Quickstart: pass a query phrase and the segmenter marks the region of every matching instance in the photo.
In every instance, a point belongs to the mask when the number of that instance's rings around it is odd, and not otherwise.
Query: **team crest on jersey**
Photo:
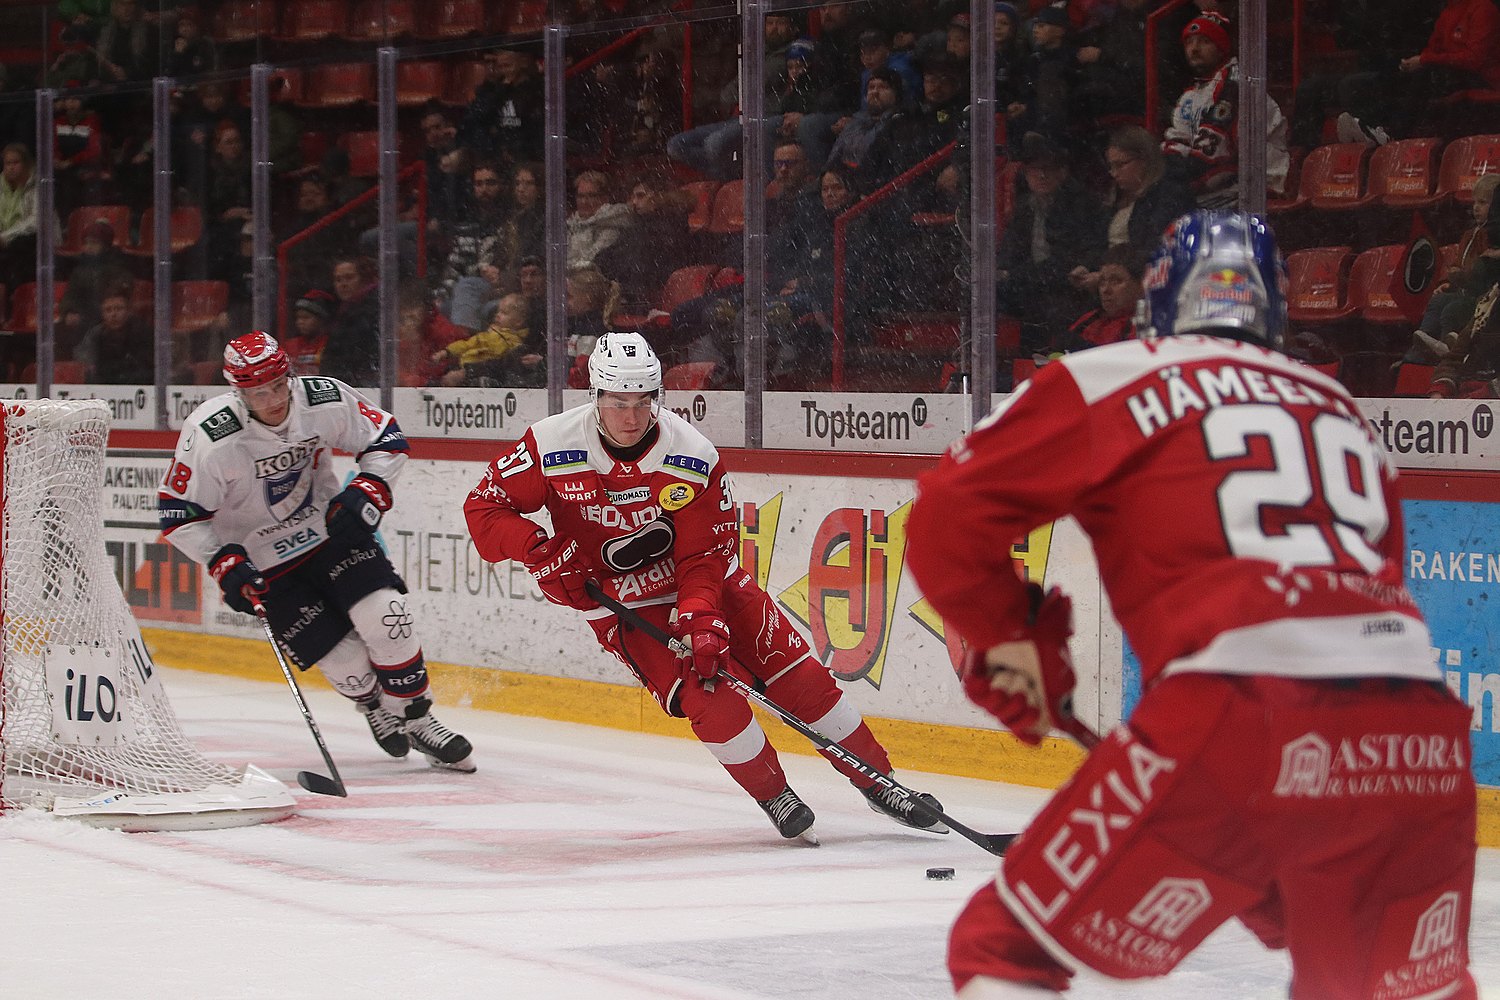
[[[231,408],[226,406],[205,418],[200,424],[205,434],[213,441],[218,441],[243,429],[243,425]]]
[[[308,406],[313,406],[321,404],[340,401],[343,397],[335,382],[329,379],[320,377],[306,377],[302,379],[306,395]]]
[[[690,485],[682,483],[672,483],[662,488],[658,498],[660,506],[666,511],[676,511],[684,507],[692,501],[696,495],[695,491]]]
[[[626,574],[657,562],[672,552],[675,542],[675,528],[670,518],[662,517],[648,522],[629,534],[610,539],[601,546],[601,556],[607,567],[617,574]]]
[[[256,460],[255,465],[256,477],[262,481],[268,510],[281,522],[291,519],[310,504],[312,499],[313,474],[320,443],[316,436],[299,442],[276,454]]]

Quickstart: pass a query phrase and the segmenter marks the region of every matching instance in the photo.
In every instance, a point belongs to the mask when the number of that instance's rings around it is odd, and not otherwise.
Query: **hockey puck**
[[[955,873],[955,869],[948,867],[934,867],[926,869],[926,878],[930,880],[937,880],[941,881],[954,879]]]

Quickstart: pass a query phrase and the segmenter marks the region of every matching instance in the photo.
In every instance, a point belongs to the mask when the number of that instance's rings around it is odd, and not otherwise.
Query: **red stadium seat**
[[[294,43],[313,43],[344,34],[350,14],[343,0],[286,0],[282,18],[282,31],[276,36],[278,41]]]
[[[1374,200],[1364,192],[1364,162],[1369,148],[1361,143],[1342,143],[1318,147],[1310,153],[1304,162],[1299,187],[1299,195],[1306,190],[1311,207],[1318,210],[1340,211],[1360,207]]]
[[[1391,291],[1396,270],[1407,247],[1401,244],[1390,244],[1367,250],[1359,254],[1350,270],[1348,304],[1358,309],[1361,319],[1366,322],[1387,325],[1409,325],[1411,321],[1402,310],[1398,308]]]
[[[717,365],[714,361],[680,363],[663,372],[663,388],[670,390],[692,390],[709,388],[709,380]]]
[[[232,44],[252,41],[259,37],[273,36],[277,29],[277,4],[272,0],[227,0],[216,10],[212,24],[212,36],[217,42]]]
[[[449,64],[444,93],[442,97],[443,103],[456,107],[469,105],[473,100],[477,86],[488,79],[488,66],[483,60],[463,60]]]
[[[11,332],[34,335],[37,331],[37,286],[33,281],[18,286],[12,294],[9,316],[6,326]],[[67,282],[54,282],[54,293],[55,303],[60,302],[66,291]]]
[[[1369,195],[1380,200],[1384,207],[1396,209],[1424,208],[1437,202],[1439,198],[1434,192],[1436,177],[1435,162],[1440,140],[1433,138],[1415,138],[1390,142],[1376,149],[1371,157],[1369,171]]]
[[[318,109],[346,107],[356,104],[375,101],[374,66],[369,63],[347,63],[316,66],[308,71],[303,96],[296,102],[299,107]]]
[[[447,68],[441,60],[403,60],[396,64],[396,100],[399,107],[418,107],[429,101],[440,99],[445,92],[447,83]]]
[[[719,265],[711,264],[689,265],[675,270],[668,278],[663,287],[660,302],[660,310],[668,313],[683,303],[706,294],[712,286],[712,280],[720,269]]]
[[[1287,256],[1288,280],[1288,317],[1294,324],[1319,325],[1345,321],[1357,313],[1357,308],[1348,302],[1348,275],[1354,258],[1348,246],[1333,246],[1296,251]]]
[[[228,308],[229,290],[227,283],[220,281],[177,281],[172,284],[172,332],[176,334],[189,333],[206,328]]]
[[[744,207],[743,180],[736,179],[724,183],[715,193],[712,214],[706,229],[710,233],[717,235],[735,235],[743,232],[745,219]]]
[[[171,210],[169,227],[172,254],[178,253],[194,245],[202,238],[203,224],[201,211],[194,205],[176,207]],[[149,257],[155,255],[155,234],[153,209],[148,206],[142,215],[138,243],[124,248],[127,254]]]
[[[1429,393],[1436,366],[1404,362],[1398,372],[1393,392],[1396,396],[1413,397],[1426,397]]]
[[[347,132],[340,140],[340,144],[349,155],[349,174],[354,177],[378,177],[380,162],[380,139],[378,131]]]
[[[210,361],[194,362],[189,366],[193,376],[194,384],[203,385],[225,384],[223,376],[223,362],[219,360],[208,360]]]
[[[694,198],[694,207],[688,218],[689,227],[694,233],[703,230],[712,218],[715,194],[719,187],[719,182],[710,180],[688,182],[681,187]]]
[[[499,32],[503,34],[524,34],[540,32],[547,26],[547,0],[514,0],[514,2],[500,4],[497,11],[499,15],[497,26]]]
[[[1016,358],[1012,360],[1012,383],[1013,389],[1018,387],[1028,380],[1036,373],[1038,366],[1036,361],[1028,356],[1023,358]]]
[[[413,0],[360,0],[351,13],[342,37],[349,41],[362,42],[379,42],[400,38],[412,34],[415,27],[415,12]]]
[[[63,238],[56,250],[57,254],[67,257],[77,256],[83,252],[83,233],[88,226],[96,222],[106,222],[113,230],[113,246],[124,249],[129,243],[131,209],[124,205],[95,205],[79,207],[70,212],[64,230]]]
[[[1500,134],[1466,136],[1455,140],[1444,149],[1438,176],[1437,195],[1443,198],[1450,198],[1464,204],[1472,203],[1472,189],[1481,176],[1500,172]]]
[[[454,38],[482,33],[485,29],[485,11],[481,0],[440,0],[424,5],[416,23],[415,33],[418,38],[430,40]]]
[[[83,383],[87,373],[85,366],[82,362],[67,360],[55,360],[53,364],[53,372],[52,383],[57,384],[67,384],[74,385]],[[30,362],[22,369],[20,381],[34,383],[36,379],[36,362]]]

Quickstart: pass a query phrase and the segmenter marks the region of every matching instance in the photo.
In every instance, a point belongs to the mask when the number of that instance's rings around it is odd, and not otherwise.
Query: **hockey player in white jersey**
[[[363,713],[379,746],[392,757],[405,757],[413,746],[435,766],[473,772],[471,742],[439,722],[432,712],[428,674],[400,578],[373,535],[392,502],[391,484],[407,459],[408,444],[394,418],[335,378],[293,376],[286,354],[269,334],[255,331],[228,343],[223,373],[233,390],[205,401],[185,421],[173,461],[159,489],[159,513],[164,536],[184,554],[207,566],[231,609],[250,614],[259,602],[289,659],[303,670],[314,664]],[[334,448],[355,454],[360,473],[341,487],[331,466]]]

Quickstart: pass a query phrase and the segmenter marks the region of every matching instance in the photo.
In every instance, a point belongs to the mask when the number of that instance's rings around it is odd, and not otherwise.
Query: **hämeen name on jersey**
[[[1198,413],[1225,405],[1254,402],[1281,405],[1331,405],[1344,416],[1363,425],[1363,419],[1351,412],[1340,398],[1324,394],[1312,386],[1285,375],[1237,365],[1222,365],[1216,368],[1200,368],[1184,373],[1180,366],[1164,367],[1159,373],[1164,386],[1149,385],[1126,399],[1127,408],[1143,437],[1149,437],[1190,413]]]

